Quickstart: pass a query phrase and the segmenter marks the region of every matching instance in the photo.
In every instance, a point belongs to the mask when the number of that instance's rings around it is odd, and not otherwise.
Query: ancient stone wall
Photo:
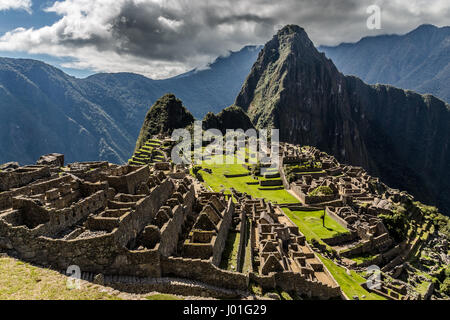
[[[225,271],[213,265],[209,259],[209,261],[197,259],[193,259],[173,257],[165,258],[161,261],[162,272],[163,276],[174,276],[176,277],[193,279],[199,281],[224,288],[230,289],[247,290],[249,280],[248,276],[241,273]]]
[[[260,180],[260,186],[282,186],[283,183],[282,183],[281,179],[277,179],[275,180]]]
[[[337,236],[330,238],[322,239],[322,241],[331,246],[336,246],[344,243],[353,241],[357,239],[358,237],[357,233],[355,232],[350,232],[346,234],[341,234]]]
[[[150,175],[150,171],[148,166],[143,166],[125,175],[121,176],[108,176],[107,180],[110,186],[116,190],[117,192],[121,192],[129,194],[135,194],[138,186],[142,183],[147,181]],[[130,167],[129,167],[131,171],[135,167]]]
[[[46,177],[50,177],[50,168],[47,166],[25,166],[27,167],[22,167],[11,172],[0,172],[0,192],[9,190],[15,188],[21,187],[32,182]]]
[[[172,218],[168,221],[165,224],[161,229],[161,238],[159,246],[159,250],[162,255],[166,257],[170,255],[176,250],[178,241],[178,237],[185,219],[185,211],[182,206],[178,205],[172,209]]]
[[[347,229],[348,227],[348,223],[343,219],[336,214],[335,213],[333,209],[332,211],[330,207],[326,207],[326,213],[331,217],[338,223],[342,226]]]
[[[246,213],[246,209],[241,207],[240,224],[239,230],[240,234],[239,245],[238,249],[237,258],[237,270],[238,272],[242,272],[243,261],[245,261],[246,247],[247,242],[249,237],[248,224],[249,224],[247,218]]]
[[[299,273],[290,272],[284,271],[286,272],[271,273],[265,276],[252,273],[250,275],[250,279],[260,285],[264,290],[271,290],[278,287],[286,291],[294,291],[306,294],[311,297],[316,297],[324,299],[336,298],[341,296],[341,291],[339,285],[331,286],[315,281],[309,280]]]
[[[234,203],[231,198],[230,198],[224,211],[223,217],[220,226],[217,236],[214,242],[212,262],[214,265],[218,266],[220,263],[223,251],[224,250],[229,231],[230,228],[235,207]]]

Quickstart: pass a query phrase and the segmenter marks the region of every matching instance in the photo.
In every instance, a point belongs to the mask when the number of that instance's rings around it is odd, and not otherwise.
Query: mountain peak
[[[295,25],[287,25],[278,32],[264,47],[235,102],[236,105],[247,111],[254,124],[259,127],[276,126],[277,119],[274,115],[274,110],[287,107],[275,102],[274,97],[278,100],[282,100],[282,96],[287,92],[299,93],[312,88],[318,84],[313,81],[326,79],[327,83],[322,87],[334,92],[338,92],[340,74],[331,62],[323,54],[319,53],[303,28]],[[272,99],[265,99],[263,92],[270,95]],[[304,99],[301,94],[294,98]]]
[[[313,44],[306,32],[303,28],[297,25],[286,25],[286,26],[279,30],[277,34],[274,37],[274,39],[277,39],[280,43],[285,42],[297,42],[298,44],[302,44],[308,46],[306,47],[310,47],[314,45]]]
[[[305,30],[301,27],[297,25],[290,24],[283,27],[283,28],[278,31],[277,35],[281,35],[298,34],[306,34]]]
[[[175,129],[186,127],[194,122],[194,118],[190,112],[185,108],[181,100],[179,100],[173,93],[167,93],[157,100],[147,113],[136,144],[136,150],[140,149],[145,143],[149,139],[153,136],[161,133],[170,135]]]
[[[436,187],[437,171],[448,176],[449,150],[438,147],[438,143],[430,143],[436,134],[441,137],[449,137],[448,121],[449,117],[445,104],[437,99],[432,99],[386,85],[370,86],[355,77],[346,77],[338,71],[333,62],[317,51],[303,30],[296,26],[287,26],[266,44],[253,67],[234,104],[245,110],[256,128],[279,129],[280,141],[313,146],[333,155],[340,161],[364,167],[398,188],[411,190],[422,199],[448,208],[450,200],[447,196],[441,196],[435,190],[448,188],[447,178],[443,179],[440,187]],[[401,172],[395,169],[402,163],[408,163],[410,158],[415,158],[414,166]],[[424,150],[419,159],[415,150]],[[407,115],[408,121],[396,121]]]

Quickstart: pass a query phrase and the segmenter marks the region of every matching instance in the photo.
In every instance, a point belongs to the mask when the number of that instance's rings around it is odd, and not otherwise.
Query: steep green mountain
[[[235,130],[240,129],[246,130],[254,128],[252,123],[248,116],[241,108],[235,106],[231,106],[226,108],[217,114],[210,112],[204,117],[202,126],[204,130],[213,129],[218,129],[225,134],[227,129]]]
[[[422,95],[384,85],[368,85],[354,77],[347,77],[340,73],[331,60],[327,59],[323,53],[318,52],[303,29],[297,26],[286,26],[265,45],[234,104],[244,109],[257,128],[270,127],[280,129],[280,138],[288,142],[315,146],[326,152],[333,154],[339,161],[363,166],[373,175],[379,177],[393,187],[410,191],[419,200],[436,205],[448,214],[450,210],[450,105],[430,95]]]
[[[175,129],[184,128],[193,123],[195,119],[192,115],[183,105],[181,101],[172,94],[166,94],[155,102],[146,115],[144,122],[137,140],[135,150],[139,149],[144,145],[147,140],[151,139],[153,135],[162,134],[170,136]]]
[[[381,83],[388,84],[422,93],[430,93],[450,103],[450,44],[450,27],[439,28],[432,25],[423,25],[404,35],[386,35],[362,38],[358,43],[346,43],[333,47],[321,46],[319,50],[325,52],[328,57],[332,59],[340,71],[347,75],[354,75],[371,84]]]
[[[144,117],[150,105],[167,92],[172,92],[182,99],[190,109],[194,116],[200,119],[209,111],[218,112],[232,104],[261,47],[249,46],[226,57],[219,58],[207,68],[202,70],[195,70],[173,78],[162,80],[153,80],[140,75],[126,73],[112,74],[99,74],[83,79],[74,78],[51,66],[35,60],[0,58],[0,151],[0,163],[19,160],[21,164],[34,163],[41,154],[55,152],[64,153],[68,162],[96,160],[106,160],[116,163],[125,163],[132,154]]]

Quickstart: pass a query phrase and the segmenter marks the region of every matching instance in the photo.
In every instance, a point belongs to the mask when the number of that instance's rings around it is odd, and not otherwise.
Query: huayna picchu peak
[[[318,52],[302,28],[295,26],[287,26],[279,31],[264,47],[236,99],[235,104],[245,110],[257,128],[271,127],[280,129],[280,139],[284,141],[315,146],[336,156],[340,161],[363,166],[371,173],[380,177],[392,186],[408,190],[422,201],[436,205],[446,213],[450,212],[450,112],[448,104],[430,95],[422,95],[384,85],[367,85],[357,78],[342,75],[331,61],[322,53]]]

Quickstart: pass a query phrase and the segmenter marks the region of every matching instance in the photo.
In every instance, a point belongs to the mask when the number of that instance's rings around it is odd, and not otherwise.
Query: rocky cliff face
[[[447,213],[450,213],[450,110],[450,106],[442,101],[428,95],[423,96],[412,92],[381,85],[370,86],[353,77],[346,77],[339,72],[331,60],[327,59],[323,53],[318,52],[303,29],[297,26],[286,26],[265,45],[234,104],[246,110],[251,120],[258,128],[269,127],[280,129],[280,139],[289,142],[315,146],[336,156],[340,161],[363,166],[373,175],[379,176],[390,185],[410,191],[420,200],[437,206]]]
[[[160,134],[171,135],[174,129],[184,128],[194,123],[194,118],[190,112],[184,107],[181,101],[172,94],[166,94],[157,100],[147,113],[136,144],[136,150],[140,149],[145,143],[149,139],[154,135]]]

